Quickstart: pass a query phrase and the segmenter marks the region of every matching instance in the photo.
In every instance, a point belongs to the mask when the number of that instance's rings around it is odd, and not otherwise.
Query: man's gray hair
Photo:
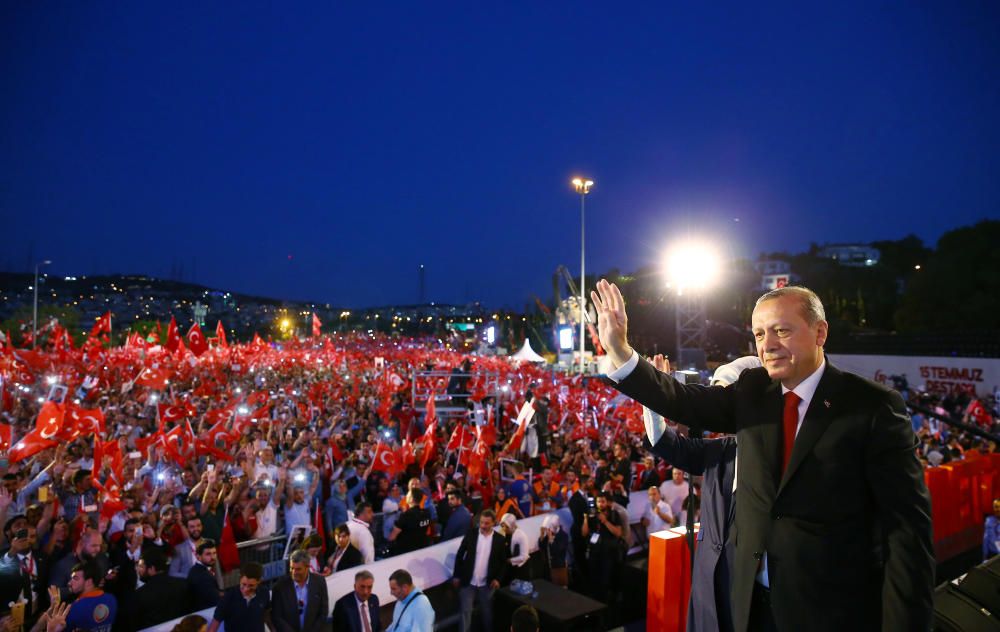
[[[755,307],[766,301],[786,297],[793,297],[799,299],[802,309],[802,316],[810,326],[815,326],[818,322],[826,320],[824,307],[818,296],[810,289],[800,286],[786,286],[767,292],[756,300]]]
[[[296,550],[291,554],[290,559],[291,564],[310,564],[310,557],[308,552],[304,550]]]
[[[355,582],[366,580],[374,580],[374,576],[370,571],[366,570],[362,570],[357,572],[355,576]]]

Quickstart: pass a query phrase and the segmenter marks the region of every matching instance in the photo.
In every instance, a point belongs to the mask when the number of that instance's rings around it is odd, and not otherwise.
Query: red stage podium
[[[648,567],[647,614],[647,632],[684,632],[686,625],[686,618],[691,580],[691,555],[688,547],[685,527],[678,527],[673,529],[657,532],[650,535]]]

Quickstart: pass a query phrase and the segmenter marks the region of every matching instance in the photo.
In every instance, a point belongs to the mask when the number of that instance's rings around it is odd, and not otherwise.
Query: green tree
[[[914,275],[905,292],[895,318],[899,331],[914,332],[972,329],[1000,329],[1000,277],[996,274],[1000,267],[1000,221],[984,220],[972,226],[955,229],[944,234],[940,239],[934,252]]]

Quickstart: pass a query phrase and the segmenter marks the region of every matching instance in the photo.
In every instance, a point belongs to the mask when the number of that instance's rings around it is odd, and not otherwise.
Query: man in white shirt
[[[496,517],[492,510],[487,509],[480,514],[478,531],[470,529],[463,539],[456,555],[453,578],[453,584],[459,591],[461,615],[460,632],[470,632],[474,602],[478,604],[482,619],[482,629],[486,632],[491,632],[493,623],[492,608],[493,593],[500,586],[499,581],[505,569],[506,561],[505,541],[503,536],[494,531]]]
[[[355,508],[355,515],[347,521],[347,525],[351,535],[351,544],[360,551],[365,565],[373,562],[375,558],[374,538],[370,526],[374,516],[373,506],[367,502],[361,502]]]
[[[648,490],[649,503],[641,520],[642,524],[646,527],[647,540],[649,534],[670,528],[673,524],[674,518],[670,505],[662,499],[658,489],[651,486]]]
[[[671,480],[666,481],[660,485],[659,492],[661,497],[669,506],[673,516],[677,516],[683,511],[683,504],[689,493],[689,484],[684,478],[684,472],[677,467],[673,467]]]

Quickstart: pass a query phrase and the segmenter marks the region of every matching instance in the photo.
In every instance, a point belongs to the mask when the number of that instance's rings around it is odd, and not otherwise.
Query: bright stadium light
[[[707,242],[698,240],[685,240],[668,248],[665,262],[668,287],[675,290],[679,295],[691,290],[695,291],[709,289],[718,282],[721,271],[721,259],[716,248]]]

